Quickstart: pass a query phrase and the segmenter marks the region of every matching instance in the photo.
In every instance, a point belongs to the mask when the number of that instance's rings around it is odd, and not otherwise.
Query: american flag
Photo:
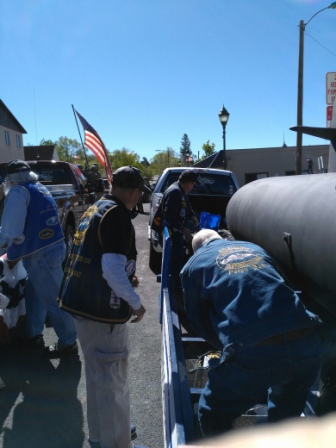
[[[106,148],[104,144],[99,135],[91,125],[76,111],[76,113],[84,129],[84,144],[94,153],[97,158],[99,162],[105,169],[107,178],[109,183],[111,183],[112,175],[112,170],[110,162]]]

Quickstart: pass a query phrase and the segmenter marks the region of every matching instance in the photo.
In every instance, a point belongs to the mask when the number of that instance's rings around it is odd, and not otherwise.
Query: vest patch
[[[59,224],[59,217],[57,216],[52,216],[54,217],[51,217],[46,221],[46,225],[49,226],[54,226]]]
[[[39,232],[39,238],[44,240],[49,239],[53,237],[55,233],[53,229],[47,228],[48,229],[43,229],[43,230]]]
[[[110,307],[115,310],[118,310],[120,307],[121,301],[120,303],[120,298],[116,296],[116,295],[112,289],[110,299]]]
[[[18,245],[23,243],[25,241],[25,237],[22,233],[22,235],[14,240],[13,243]]]
[[[266,264],[263,257],[259,254],[254,252],[251,248],[248,248],[240,246],[231,246],[224,249],[219,249],[219,255],[217,256],[216,263],[219,268],[229,272],[229,274],[237,274],[245,272],[249,269],[257,270],[263,268]]]

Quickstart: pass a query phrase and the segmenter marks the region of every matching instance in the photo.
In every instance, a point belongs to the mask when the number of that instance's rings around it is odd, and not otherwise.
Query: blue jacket
[[[36,252],[64,239],[64,235],[59,221],[58,210],[55,202],[50,192],[45,186],[40,183],[34,183],[28,182],[20,185],[21,188],[25,188],[29,193],[29,202],[27,208],[27,212],[24,226],[23,235],[16,239],[7,251],[7,258],[11,261],[21,258]]]
[[[321,323],[319,317],[311,313],[306,309],[296,293],[286,285],[269,255],[260,247],[249,242],[221,240],[217,239],[204,244],[189,260],[181,271],[181,279],[184,292],[185,308],[190,324],[199,335],[224,353],[225,358],[274,335],[293,330],[316,326]]]

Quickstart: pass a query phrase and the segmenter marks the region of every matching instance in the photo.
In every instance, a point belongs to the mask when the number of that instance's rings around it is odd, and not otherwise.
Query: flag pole
[[[111,178],[109,177],[108,170],[108,168],[110,173],[112,176],[112,169],[109,157],[109,155],[104,143],[102,142],[106,156],[105,172],[109,182],[110,184]]]
[[[80,138],[82,145],[83,150],[85,159],[85,168],[88,169],[89,167],[89,165],[85,149],[85,146],[83,142],[79,127],[77,117],[76,112],[73,105],[72,106],[72,107],[75,118],[76,123]]]

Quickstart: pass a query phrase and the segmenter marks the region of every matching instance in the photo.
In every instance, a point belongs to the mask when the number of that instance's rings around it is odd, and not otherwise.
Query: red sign
[[[327,114],[327,121],[331,121],[332,120],[333,106],[327,106],[326,110]]]

